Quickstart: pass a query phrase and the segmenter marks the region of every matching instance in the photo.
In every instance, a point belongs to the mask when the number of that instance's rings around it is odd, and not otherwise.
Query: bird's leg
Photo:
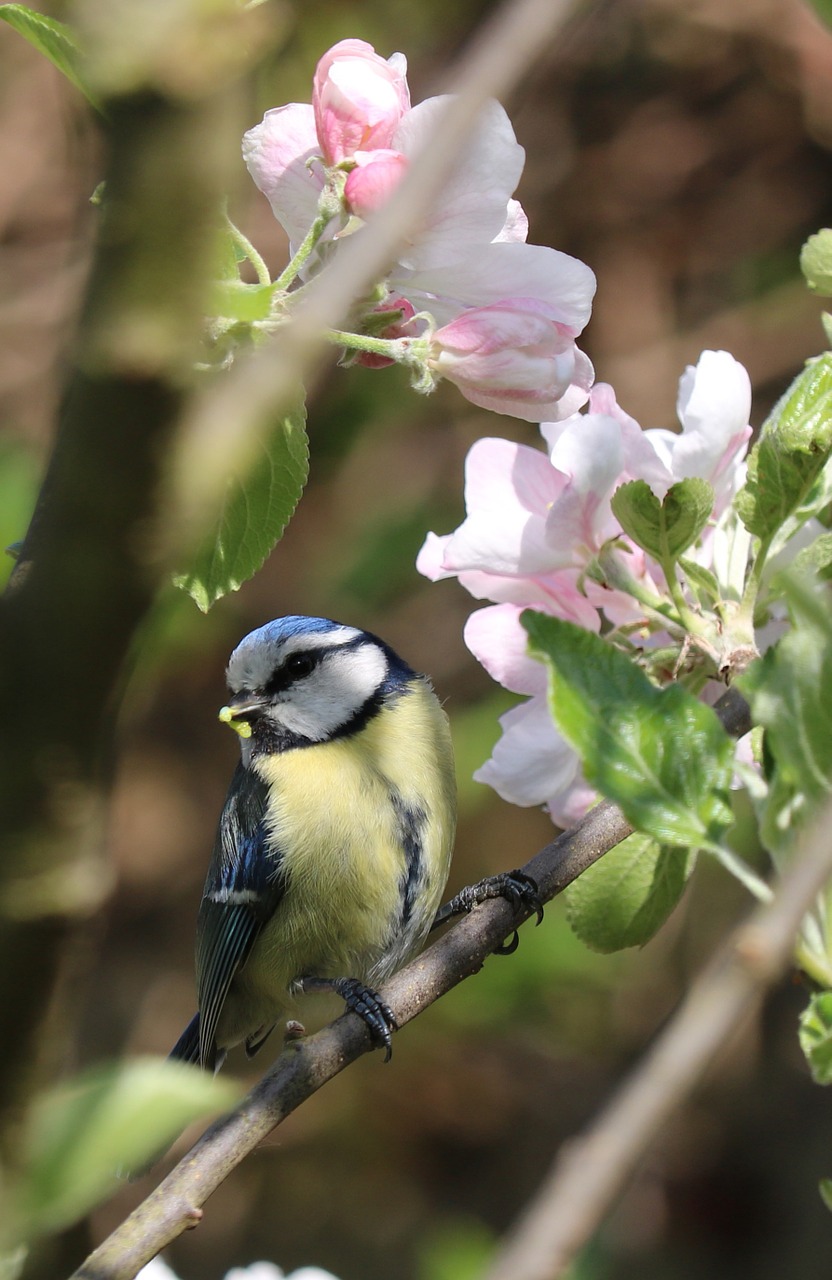
[[[392,1055],[391,1033],[399,1028],[393,1012],[374,990],[354,978],[326,978],[307,976],[298,980],[295,988],[305,993],[327,991],[333,991],[344,1000],[348,1010],[358,1014],[369,1029],[372,1039],[385,1048],[385,1062],[389,1061]]]
[[[430,929],[435,929],[457,915],[470,913],[476,906],[489,899],[501,897],[506,899],[515,912],[525,909],[536,914],[538,924],[542,921],[544,913],[537,882],[519,869],[487,877],[473,885],[466,886],[438,911]],[[519,935],[515,928],[511,941],[495,949],[495,954],[511,954],[519,945]]]

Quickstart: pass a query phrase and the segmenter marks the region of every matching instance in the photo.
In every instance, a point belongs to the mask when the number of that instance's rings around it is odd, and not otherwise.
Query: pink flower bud
[[[356,151],[388,147],[402,116],[411,107],[406,79],[406,62],[402,55],[395,53],[389,61],[382,59],[367,42],[356,39],[346,39],[333,46],[319,61],[314,78],[313,105],[317,134],[327,165],[333,165],[353,156]]]
[[[350,172],[345,185],[345,200],[351,211],[364,220],[385,202],[405,171],[408,163],[407,158],[399,152],[381,148],[371,152],[360,151],[355,153],[356,167]]]
[[[455,383],[465,397],[479,406],[536,422],[550,416],[560,416],[559,402],[568,395],[570,413],[586,400],[593,373],[591,364],[575,345],[573,330],[548,318],[545,304],[534,298],[513,298],[483,307],[469,309],[434,334],[428,363],[433,372]]]

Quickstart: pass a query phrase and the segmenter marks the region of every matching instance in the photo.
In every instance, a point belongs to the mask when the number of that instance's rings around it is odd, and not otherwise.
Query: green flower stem
[[[661,560],[660,565],[680,621],[685,630],[700,646],[706,646],[710,655],[716,660],[718,655],[711,638],[711,630],[706,622],[692,611],[685,598],[676,573],[676,561],[669,557]]]
[[[252,265],[256,272],[259,284],[271,284],[271,277],[266,263],[248,239],[226,215],[226,223],[235,245]]]
[[[673,590],[674,573],[667,579],[674,605],[669,605],[664,599],[651,591],[626,571],[609,547],[598,555],[598,562],[608,586],[628,593],[643,606],[650,621],[657,622],[683,637],[687,636],[716,663],[718,656],[705,623],[689,610],[677,581]]]
[[[720,862],[725,869],[737,879],[762,903],[769,903],[773,898],[773,892],[767,883],[763,880],[737,855],[733,851],[722,845],[708,843],[702,846]]]
[[[384,356],[399,363],[421,363],[426,354],[427,344],[423,339],[404,338],[386,339],[372,337],[368,335],[333,329],[326,331],[325,336],[328,341],[352,350],[365,351]]]
[[[331,211],[319,212],[309,229],[301,244],[292,258],[275,282],[276,288],[280,290],[287,290],[294,281],[307,262],[334,215]]]
[[[773,535],[761,540],[749,571],[741,601],[732,621],[732,632],[736,633],[735,637],[746,643],[753,644],[754,636],[753,617],[766,560],[771,546]]]

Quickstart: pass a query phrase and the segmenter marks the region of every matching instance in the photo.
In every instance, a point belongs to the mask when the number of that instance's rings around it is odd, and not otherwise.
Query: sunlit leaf
[[[695,853],[685,849],[661,846],[649,837],[635,832],[589,868],[565,890],[568,921],[578,937],[593,950],[606,953],[646,943],[663,924],[680,899],[695,863]]]
[[[308,474],[308,444],[305,429],[305,410],[300,406],[278,419],[264,437],[256,461],[243,479],[229,479],[226,497],[215,530],[207,537],[190,570],[174,576],[176,585],[187,591],[204,612],[225,595],[236,590],[259,569],[283,533],[302,493]]]
[[[82,93],[93,106],[98,106],[98,102],[86,83],[81,70],[81,53],[74,34],[69,27],[57,20],[20,4],[1,4],[0,17],[11,26],[52,62],[55,67]]]
[[[792,514],[800,508],[821,475],[832,453],[832,353],[826,353],[810,362],[778,403],[764,426],[760,438],[749,455],[747,482],[734,501],[740,518],[751,533],[764,539],[772,537]]]
[[[635,480],[618,487],[611,500],[612,511],[624,531],[637,545],[658,560],[676,559],[696,540],[708,521],[714,505],[714,491],[707,482],[698,478],[689,478],[672,485],[661,502],[644,480]]]
[[[529,652],[549,665],[550,677],[550,702],[556,725],[582,758],[588,781],[619,806],[635,828],[662,844],[695,848],[717,844],[732,822],[729,794],[734,746],[711,708],[699,702],[678,684],[658,690],[626,656],[596,635],[551,616],[525,611],[520,618],[530,637]]]

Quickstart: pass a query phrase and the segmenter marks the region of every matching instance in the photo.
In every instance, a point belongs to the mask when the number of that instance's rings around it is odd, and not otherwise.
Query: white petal
[[[268,198],[275,216],[287,232],[291,241],[301,241],[314,220],[323,183],[321,167],[307,164],[312,157],[320,155],[312,107],[308,104],[290,104],[267,112],[262,122],[244,134],[242,147],[244,160],[257,186]]]
[[[407,268],[419,268],[453,261],[460,250],[478,243],[487,244],[500,234],[506,224],[507,206],[522,173],[526,153],[517,142],[509,118],[500,104],[492,100],[485,104],[464,154],[443,188],[440,199],[428,215],[427,223],[401,255],[400,262]],[[429,98],[403,116],[390,146],[412,158],[441,127],[441,117],[447,107],[448,96]]]

